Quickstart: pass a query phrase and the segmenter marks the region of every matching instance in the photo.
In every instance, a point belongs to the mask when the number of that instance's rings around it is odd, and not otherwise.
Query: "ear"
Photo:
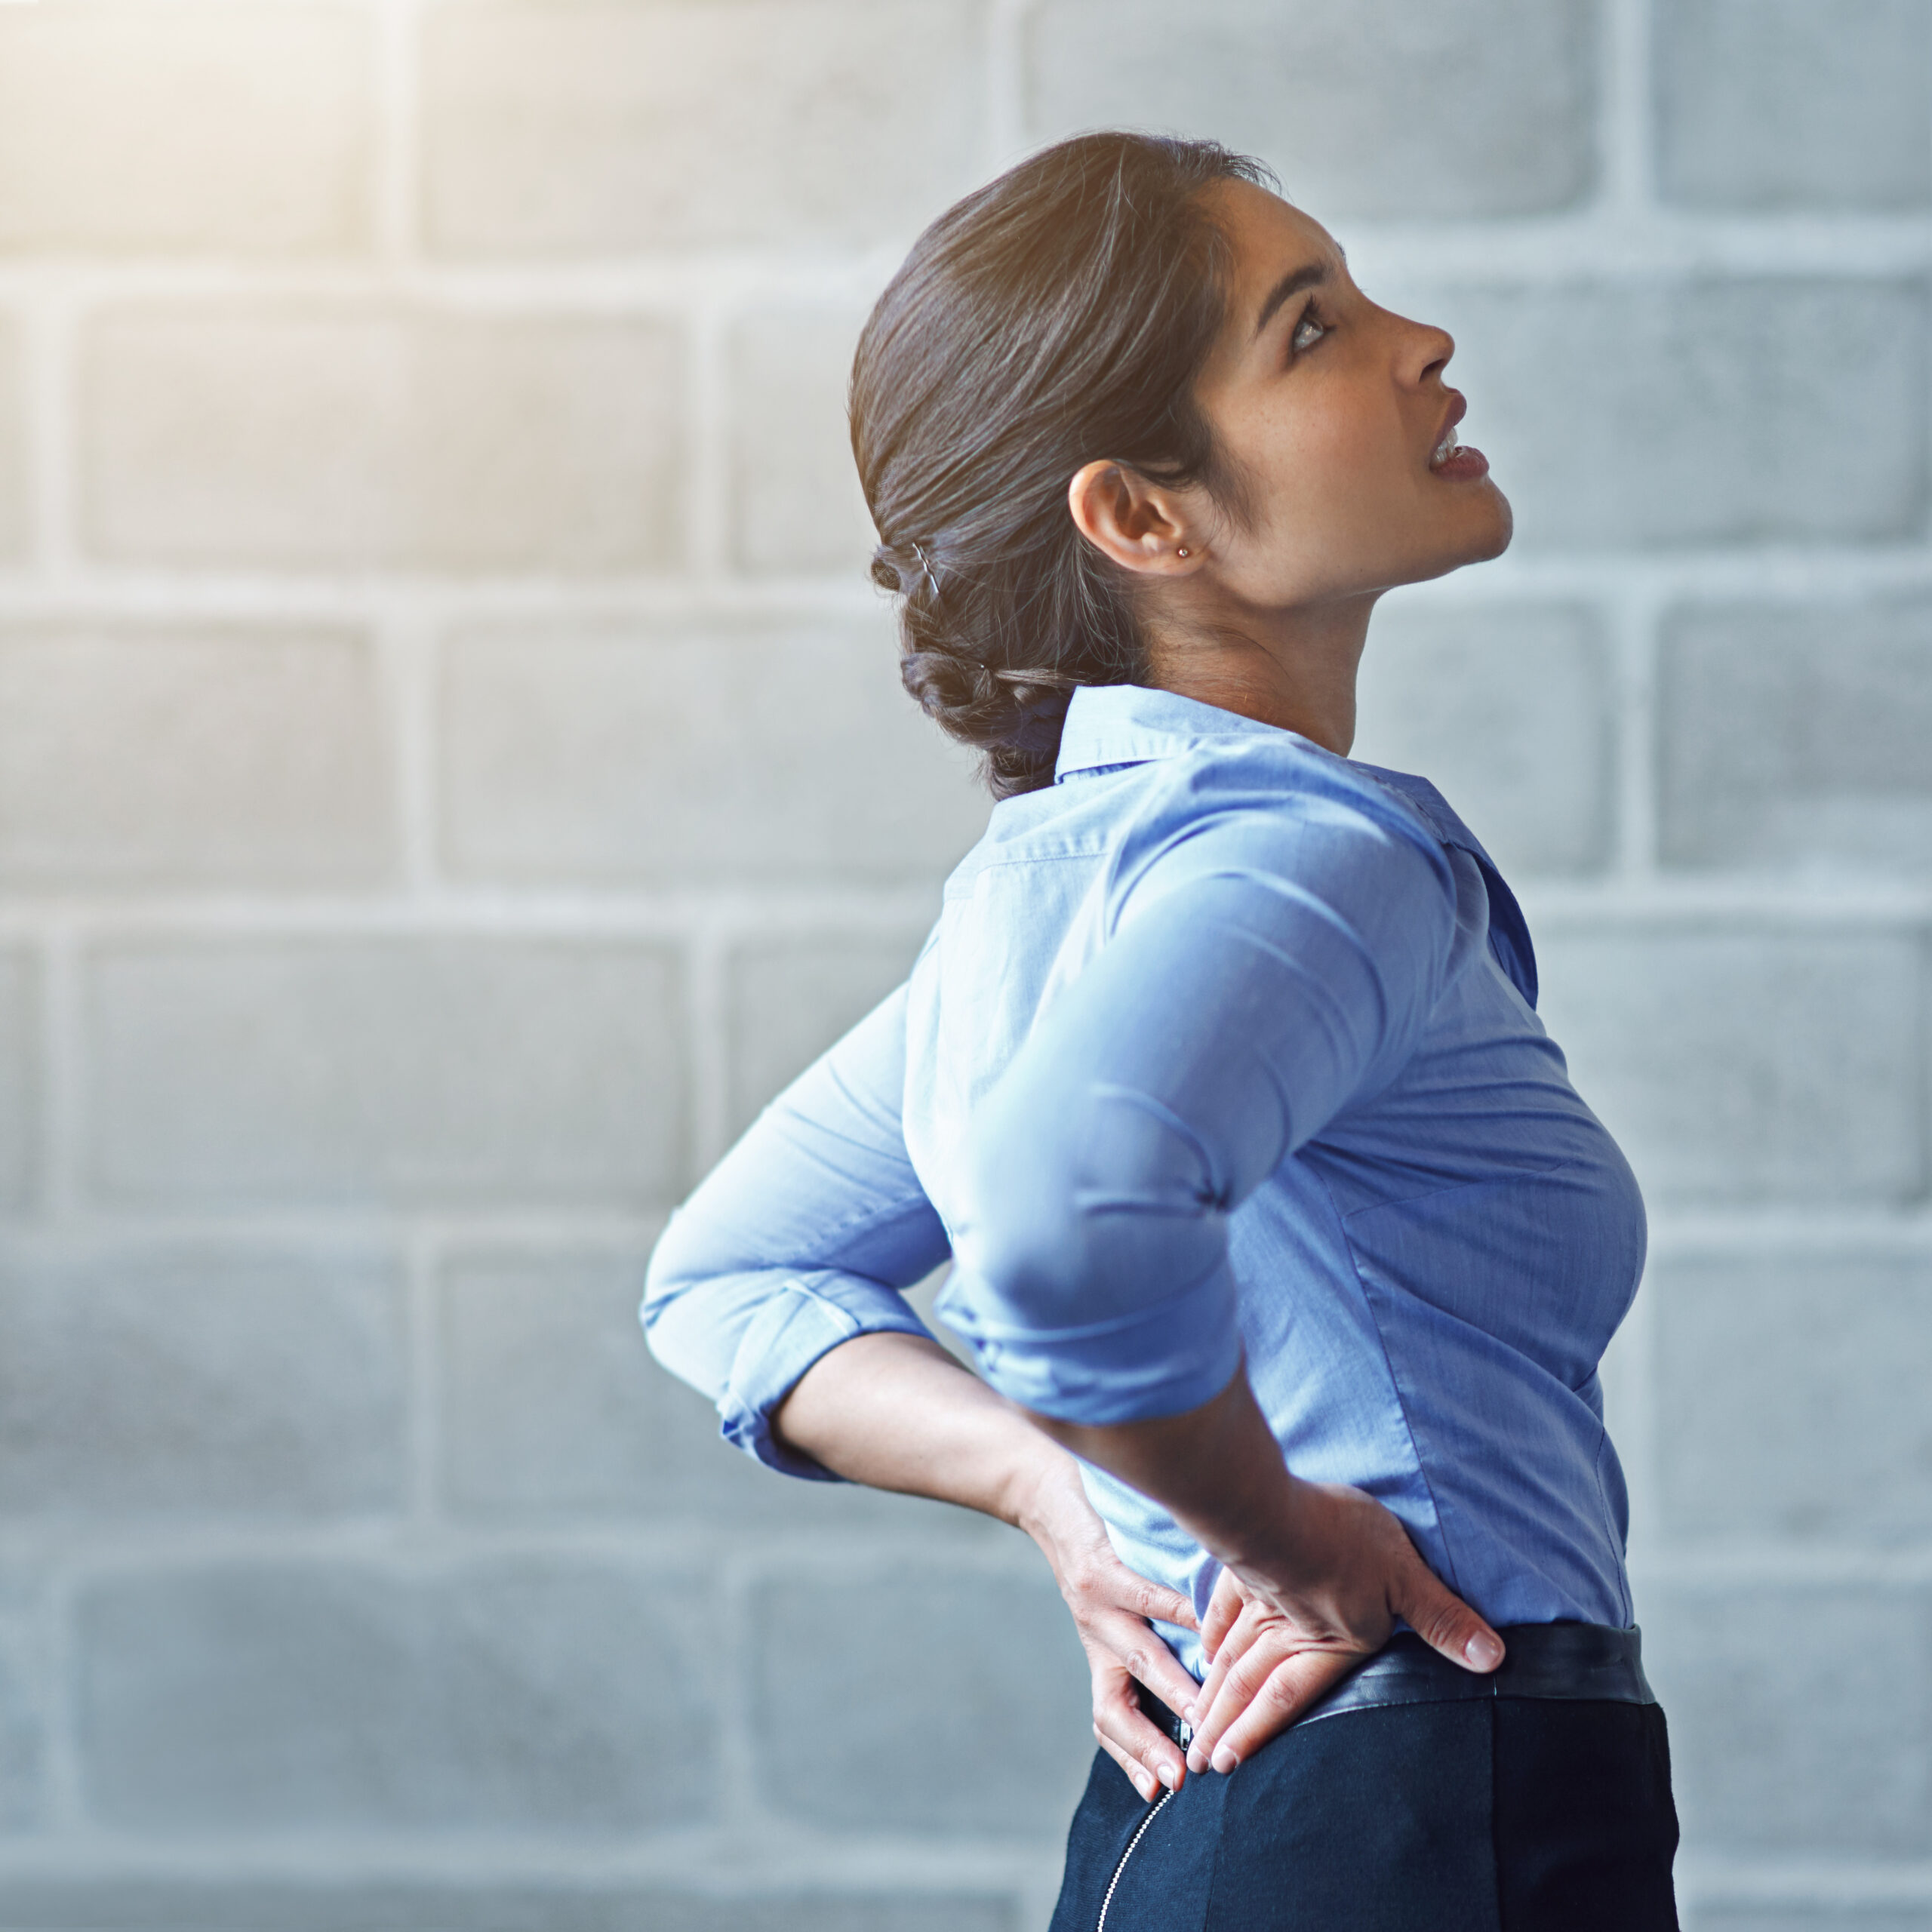
[[[1115,462],[1096,461],[1084,466],[1072,478],[1069,488],[1069,506],[1073,521],[1083,535],[1112,561],[1126,569],[1149,576],[1178,576],[1189,574],[1201,561],[1199,539],[1189,536],[1189,521],[1177,493]]]

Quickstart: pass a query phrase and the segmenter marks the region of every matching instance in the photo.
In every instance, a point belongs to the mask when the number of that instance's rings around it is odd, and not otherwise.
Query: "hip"
[[[1399,1641],[1229,1776],[1198,1776],[1149,1807],[1105,1755],[1098,1755],[1070,1834],[1056,1932],[1675,1932],[1671,1871],[1677,1838],[1664,1716],[1643,1682],[1632,1633],[1571,1624],[1506,1629],[1512,1660],[1492,1683],[1443,1663],[1440,1676]]]

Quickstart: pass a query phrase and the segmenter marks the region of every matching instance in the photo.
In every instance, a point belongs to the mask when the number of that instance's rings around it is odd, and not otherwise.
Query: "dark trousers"
[[[1289,1729],[1229,1775],[1190,1776],[1180,1792],[1150,1807],[1103,1752],[1097,1755],[1070,1833],[1064,1882],[1051,1932],[1096,1932],[1105,1909],[1105,1932],[1677,1932],[1671,1868],[1678,1839],[1664,1715],[1655,1704],[1498,1698],[1349,1710]]]

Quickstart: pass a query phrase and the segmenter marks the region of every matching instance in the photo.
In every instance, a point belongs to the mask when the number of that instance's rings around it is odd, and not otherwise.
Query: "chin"
[[[1453,533],[1438,547],[1408,558],[1406,567],[1394,571],[1385,588],[1433,580],[1464,567],[1492,560],[1506,551],[1513,535],[1513,514],[1506,498],[1492,486],[1484,486],[1487,500],[1484,515],[1466,517],[1463,528]]]
[[[1507,549],[1513,534],[1513,510],[1503,492],[1491,483],[1488,490],[1493,501],[1492,528],[1484,544],[1472,552],[1467,561],[1473,562],[1490,561]]]
[[[1471,515],[1453,551],[1432,575],[1441,575],[1464,566],[1490,561],[1501,555],[1509,546],[1513,534],[1513,512],[1506,497],[1491,482],[1479,485],[1485,500],[1482,514]]]

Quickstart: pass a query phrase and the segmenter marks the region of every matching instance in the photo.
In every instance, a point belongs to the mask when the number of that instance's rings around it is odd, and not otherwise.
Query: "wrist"
[[[1069,1521],[1076,1518],[1083,1522],[1091,1512],[1074,1458],[1030,1429],[1035,1441],[1017,1463],[1009,1481],[1005,1519],[1030,1537],[1052,1561],[1065,1544]]]
[[[1278,1463],[1254,1470],[1250,1480],[1226,1497],[1211,1524],[1188,1524],[1205,1548],[1244,1580],[1292,1588],[1304,1569],[1308,1494],[1312,1488]]]

